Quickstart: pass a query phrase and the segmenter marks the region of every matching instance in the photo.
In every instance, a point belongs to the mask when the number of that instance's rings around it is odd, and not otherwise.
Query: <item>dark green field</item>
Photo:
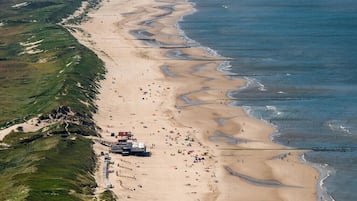
[[[94,53],[82,45],[64,28],[57,23],[62,19],[75,11],[81,4],[81,0],[36,0],[28,1],[28,5],[15,7],[26,1],[16,0],[0,0],[0,129],[24,121],[38,115],[44,120],[59,113],[64,117],[69,110],[72,115],[67,118],[69,130],[65,130],[66,125],[60,120],[45,131],[41,129],[33,133],[19,132],[13,132],[4,139],[3,143],[10,145],[8,148],[4,147],[0,150],[0,200],[32,200],[36,201],[47,200],[92,200],[93,189],[96,185],[92,175],[95,167],[96,158],[92,149],[92,142],[82,136],[91,135],[96,135],[95,126],[92,119],[92,115],[96,110],[94,102],[98,87],[98,81],[104,77],[104,68],[103,64]],[[91,6],[95,5],[98,0],[91,0]],[[77,22],[82,19],[76,19],[71,22]]]

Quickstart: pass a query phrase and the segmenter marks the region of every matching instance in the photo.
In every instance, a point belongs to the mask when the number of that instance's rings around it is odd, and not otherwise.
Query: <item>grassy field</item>
[[[1,200],[60,200],[89,200],[92,196],[92,190],[96,185],[91,173],[93,172],[95,164],[95,158],[91,146],[91,141],[79,136],[66,136],[54,135],[46,136],[39,131],[34,133],[11,133],[8,138],[14,138],[11,136],[24,136],[26,140],[3,139],[6,143],[13,143],[10,148],[2,151],[0,157],[0,190],[0,196]]]
[[[96,135],[92,115],[97,110],[94,102],[98,87],[98,81],[103,78],[104,72],[103,64],[94,53],[83,46],[64,28],[58,24],[62,19],[75,11],[81,4],[82,0],[34,0],[30,1],[12,0],[0,0],[0,129],[39,115],[44,119],[48,118],[62,107],[74,114],[68,125],[60,121],[46,130],[41,130],[32,133],[20,132],[14,132],[7,136],[3,142],[11,146],[0,150],[0,200],[92,200],[93,189],[96,185],[92,175],[95,164],[95,156],[92,150],[92,142],[82,136],[87,135]],[[94,7],[98,0],[92,0],[90,5]],[[81,20],[77,18],[72,22]]]
[[[81,0],[73,1],[63,1],[38,1],[22,8],[15,9],[11,7],[10,1],[0,1],[0,20],[4,24],[0,29],[0,127],[4,127],[14,123],[20,122],[33,116],[42,113],[47,113],[51,110],[61,105],[66,105],[76,109],[84,114],[86,110],[93,112],[95,108],[91,102],[95,96],[96,90],[95,84],[103,72],[101,61],[97,58],[95,54],[89,51],[75,40],[66,29],[56,24],[63,17],[65,13],[72,13],[76,7],[80,5]],[[84,103],[89,103],[89,108]],[[7,12],[9,16],[4,16]],[[36,4],[39,8],[35,9]],[[56,13],[62,13],[58,16]],[[31,15],[31,19],[27,18]]]

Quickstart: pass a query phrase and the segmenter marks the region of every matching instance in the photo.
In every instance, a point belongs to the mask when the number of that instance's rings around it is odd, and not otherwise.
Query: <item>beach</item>
[[[99,8],[89,13],[89,20],[77,26],[72,26],[72,34],[83,44],[91,49],[104,61],[107,71],[105,80],[101,81],[101,87],[97,102],[98,110],[94,117],[96,124],[101,128],[100,133],[103,140],[116,141],[110,134],[120,131],[131,131],[137,139],[147,145],[150,157],[123,156],[116,154],[109,154],[114,164],[110,165],[109,181],[113,186],[112,191],[117,195],[119,200],[272,200],[317,200],[317,181],[320,175],[315,169],[301,162],[299,158],[303,151],[291,149],[272,143],[269,136],[275,131],[270,125],[252,118],[245,113],[242,108],[229,106],[229,98],[223,98],[231,89],[245,86],[245,80],[232,79],[225,73],[217,71],[217,67],[226,59],[209,54],[204,48],[194,45],[182,39],[181,33],[176,24],[181,17],[193,11],[193,5],[185,1],[163,1],[145,0],[141,1],[109,0],[102,2]],[[97,194],[105,190],[102,173],[103,158],[99,156],[96,177],[98,185]],[[92,146],[98,156],[103,152],[107,152],[108,148],[96,143]]]

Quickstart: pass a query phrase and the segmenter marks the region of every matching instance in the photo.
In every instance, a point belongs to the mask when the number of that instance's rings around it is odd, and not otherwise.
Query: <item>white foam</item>
[[[262,58],[261,60],[264,62],[271,62],[276,61],[272,58]]]
[[[252,87],[254,82],[253,78],[245,77],[242,78],[246,81],[245,86],[241,87],[240,87],[238,91],[239,91]]]
[[[258,89],[260,91],[267,91],[267,89],[261,82],[254,78],[250,77],[243,77],[246,81],[246,86],[241,88],[240,89],[240,90],[248,88],[254,88],[254,87]]]
[[[261,91],[266,91],[268,90],[264,87],[266,86],[261,83],[262,82],[257,81],[257,85],[260,86],[257,88]]]
[[[271,106],[267,105],[266,108],[274,113],[274,115],[279,116],[283,114],[284,113],[280,112],[276,106]]]
[[[267,105],[266,107],[269,111],[270,110],[276,111],[277,110],[275,106],[271,106]]]
[[[231,61],[224,61],[218,65],[217,70],[220,71],[224,72],[228,72],[232,70],[232,66],[230,62]]]
[[[192,14],[198,11],[197,10],[195,7],[196,4],[191,2],[188,3],[191,3],[193,6],[193,8],[191,12],[186,14],[186,15],[181,16],[179,20],[175,23],[175,27],[179,30],[179,35],[182,40],[185,41],[188,46],[192,46],[201,48],[205,50],[210,56],[216,57],[224,59],[226,57],[224,57],[219,54],[214,50],[209,47],[202,46],[200,43],[188,37],[185,32],[181,28],[179,24],[180,22],[184,21],[183,19],[184,17]]]
[[[323,194],[322,197],[325,201],[335,201],[335,200],[331,195],[327,193],[327,190],[325,186],[325,182],[327,178],[331,176],[333,170],[327,165],[329,164],[320,164],[321,168],[325,170],[325,174],[321,174],[320,179],[319,186],[322,191]]]
[[[303,163],[307,163],[307,160],[305,158],[305,154],[304,153],[300,155],[300,158]]]
[[[246,114],[249,114],[247,115],[252,116],[252,107],[250,106],[242,106],[242,107]]]
[[[349,128],[345,125],[345,122],[338,120],[332,120],[328,121],[324,124],[332,131],[337,132],[343,135],[351,135],[352,133]]]
[[[342,125],[338,128],[340,128],[340,130],[344,132],[344,133],[351,134],[351,131],[346,127]]]
[[[325,186],[325,181],[333,174],[335,174],[335,170],[330,166],[327,164],[319,164],[308,162],[305,158],[305,153],[302,153],[299,158],[302,163],[305,163],[313,167],[319,171],[320,172],[320,176],[317,188],[318,190],[317,194],[318,194],[317,200],[326,201],[335,201],[335,200],[332,195],[331,195],[327,192],[327,188]]]

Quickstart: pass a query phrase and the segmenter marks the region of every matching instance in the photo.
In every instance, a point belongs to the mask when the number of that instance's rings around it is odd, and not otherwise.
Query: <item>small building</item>
[[[138,142],[134,139],[133,138],[133,134],[132,136],[131,132],[119,132],[118,136],[118,141],[114,143],[110,146],[110,152],[113,153],[118,153],[124,155],[122,156],[133,155],[145,155],[146,153],[146,147],[144,143]]]

